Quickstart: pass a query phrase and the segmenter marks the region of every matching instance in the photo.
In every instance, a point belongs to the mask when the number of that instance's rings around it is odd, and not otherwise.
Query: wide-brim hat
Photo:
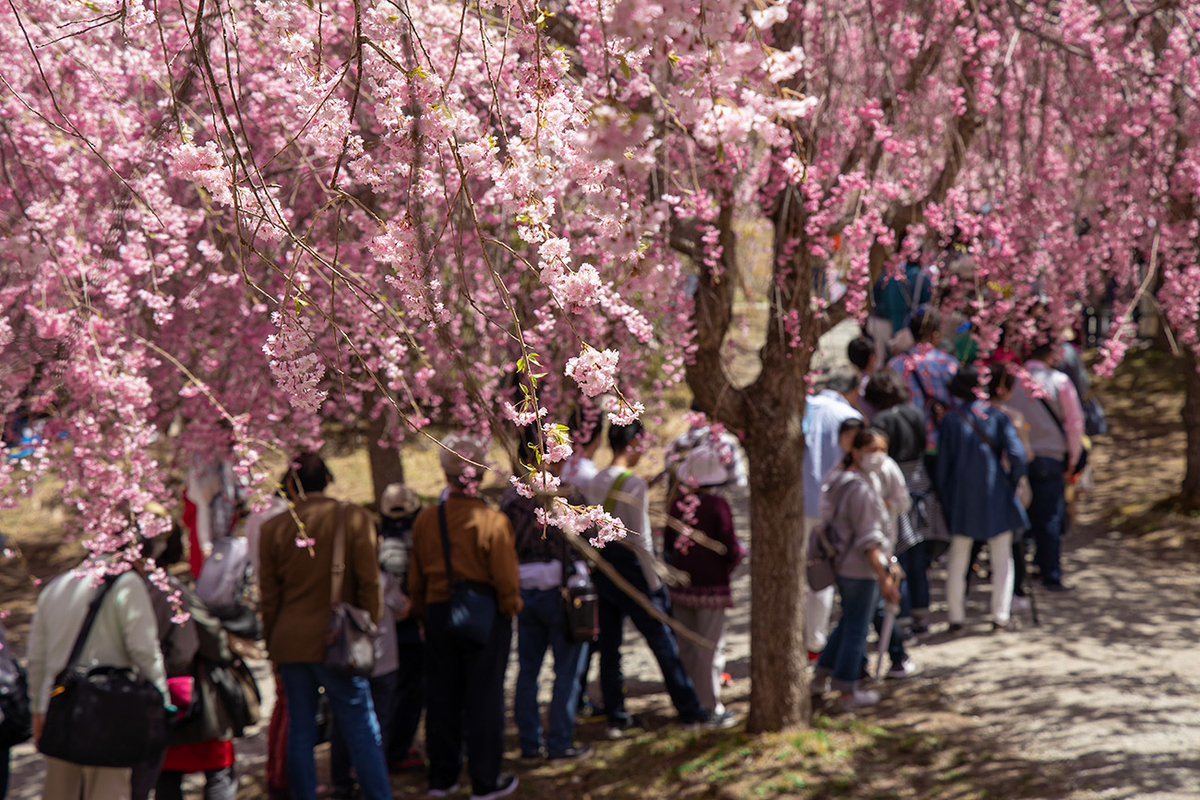
[[[680,482],[701,487],[722,485],[730,480],[729,469],[718,447],[710,441],[706,440],[690,450],[676,471],[676,477]]]

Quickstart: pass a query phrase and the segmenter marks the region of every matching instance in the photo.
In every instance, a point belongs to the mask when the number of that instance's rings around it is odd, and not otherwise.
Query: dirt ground
[[[910,680],[883,682],[881,706],[846,716],[829,700],[817,700],[817,726],[810,732],[752,738],[740,731],[694,732],[669,724],[672,714],[650,655],[635,633],[626,635],[625,665],[631,708],[648,720],[646,733],[609,743],[597,724],[580,726],[579,738],[595,742],[598,752],[586,763],[520,771],[524,788],[516,796],[533,798],[650,797],[714,797],[1123,798],[1190,798],[1200,796],[1200,644],[1196,628],[1200,578],[1200,520],[1172,513],[1169,499],[1182,474],[1176,366],[1152,354],[1137,357],[1100,391],[1112,418],[1114,434],[1098,439],[1094,461],[1096,488],[1080,501],[1077,521],[1064,546],[1064,579],[1076,589],[1068,594],[1036,594],[1040,625],[1025,611],[1018,631],[992,634],[986,620],[988,586],[973,583],[967,631],[953,637],[944,629],[944,571],[935,567],[933,632],[909,651],[922,670]],[[728,617],[727,658],[732,679],[724,701],[743,716],[749,694],[749,580],[745,564],[735,580],[736,607]],[[33,590],[26,567],[7,560],[0,571],[0,601],[9,611],[20,642]],[[72,559],[69,551],[49,540],[30,540],[1,515],[0,525],[19,542],[33,574],[46,578]],[[265,725],[237,744],[242,797],[261,797]],[[29,800],[40,795],[40,758],[26,745],[14,749],[10,799]],[[425,788],[419,775],[395,776],[397,797],[421,796]],[[269,710],[272,686],[265,663],[256,666]],[[738,523],[747,531],[743,502]],[[194,777],[189,797],[200,797]]]

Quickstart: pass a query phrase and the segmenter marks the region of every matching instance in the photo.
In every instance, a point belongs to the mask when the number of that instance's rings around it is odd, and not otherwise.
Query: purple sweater
[[[695,494],[700,500],[695,512],[695,524],[690,524],[684,520],[688,502],[687,496],[678,497],[672,503],[669,514],[675,522],[665,530],[664,539],[666,558],[671,565],[689,574],[691,578],[690,585],[673,588],[671,592],[673,602],[680,606],[698,608],[731,608],[730,574],[744,556],[744,549],[736,535],[729,505],[722,497],[704,492]],[[689,541],[675,527],[678,523],[690,527],[725,546],[726,552],[721,555],[705,545]]]

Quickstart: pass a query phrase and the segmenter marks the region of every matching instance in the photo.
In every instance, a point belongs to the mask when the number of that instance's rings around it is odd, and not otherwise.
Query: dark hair
[[[865,426],[864,421],[860,418],[847,418],[840,424],[838,434],[839,438],[849,431],[853,430],[857,431]]]
[[[323,492],[333,477],[322,458],[315,453],[305,452],[296,457],[284,480],[285,486],[289,480],[305,493],[316,493]]]
[[[861,371],[866,370],[875,352],[874,342],[868,335],[864,334],[849,342],[847,349],[847,355],[850,362]]]
[[[882,442],[886,448],[890,443],[890,439],[887,433],[878,428],[868,426],[861,429],[856,435],[851,445],[851,450],[846,453],[842,461],[842,466],[845,470],[853,464],[852,451],[864,447],[877,440]]]
[[[581,447],[586,447],[590,445],[600,436],[604,426],[604,421],[601,415],[600,409],[590,405],[581,405],[573,411],[568,421],[568,427],[572,434],[574,444]]]
[[[909,401],[911,397],[911,392],[900,374],[894,369],[884,367],[873,372],[864,388],[864,400],[872,407],[881,411]]]
[[[1052,355],[1056,342],[1053,336],[1049,332],[1039,334],[1032,344],[1032,347],[1027,358],[1045,361]]]
[[[992,366],[991,379],[989,385],[989,395],[994,398],[1000,391],[1011,392],[1015,385],[1015,376],[1009,368],[1009,364],[1001,363]]]
[[[624,452],[644,430],[640,421],[635,420],[627,425],[610,425],[608,433],[608,443],[615,455]]]
[[[856,370],[848,366],[840,366],[831,370],[825,380],[825,387],[845,396],[856,390],[860,382],[860,378]]]
[[[942,329],[943,319],[941,312],[933,306],[921,306],[912,313],[909,328],[916,342],[920,343],[932,340],[933,336]]]
[[[977,398],[976,390],[979,385],[979,376],[978,371],[974,364],[962,364],[949,384],[948,391],[954,397],[968,402]]]

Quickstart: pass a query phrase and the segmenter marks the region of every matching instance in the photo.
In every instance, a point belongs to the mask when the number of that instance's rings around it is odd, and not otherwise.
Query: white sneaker
[[[852,694],[848,696],[843,695],[840,700],[842,708],[846,711],[860,708],[872,706],[880,702],[880,697],[879,693],[869,690],[856,690]]]
[[[886,674],[886,679],[902,679],[910,677],[918,672],[918,667],[911,658],[906,657],[901,664],[893,664]]]
[[[1020,612],[1027,611],[1031,608],[1029,599],[1024,596],[1015,596],[1012,598],[1011,609],[1012,612]]]

